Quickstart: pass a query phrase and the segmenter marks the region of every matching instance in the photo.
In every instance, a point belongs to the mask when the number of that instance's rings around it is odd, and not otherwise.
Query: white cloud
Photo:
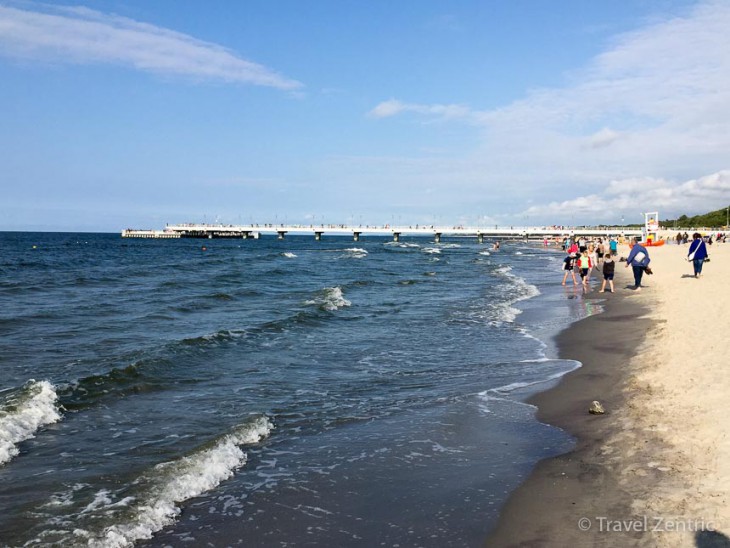
[[[52,12],[30,11],[0,6],[0,54],[12,57],[45,61],[83,64],[102,63],[122,65],[153,73],[272,87],[287,90],[295,90],[302,87],[302,83],[284,77],[265,67],[242,58],[226,48],[157,26],[138,22],[128,18],[105,14],[85,8],[59,8]]]
[[[464,173],[452,171],[452,180],[476,180],[474,191],[497,192],[503,197],[509,196],[516,209],[523,209],[519,204],[553,201],[549,206],[536,206],[529,211],[544,213],[546,222],[565,209],[576,208],[597,213],[604,211],[610,195],[612,207],[622,200],[620,207],[649,208],[648,203],[659,200],[657,207],[680,212],[696,207],[698,213],[716,206],[710,198],[712,183],[725,190],[730,159],[730,57],[730,3],[712,0],[700,3],[684,15],[672,17],[616,37],[611,46],[581,70],[566,77],[569,83],[562,87],[538,89],[509,104],[488,110],[470,109],[459,105],[450,118],[482,127],[481,142],[474,142],[474,150],[461,156]],[[443,105],[410,104],[404,100],[392,99],[371,111],[382,118],[407,112],[430,118],[445,118]],[[570,197],[574,195],[597,198],[596,203]],[[655,192],[640,192],[642,184],[655,188]],[[717,174],[694,180],[689,180],[707,172]],[[701,189],[693,202],[695,188]]]
[[[615,219],[617,212],[627,213],[627,220],[638,221],[641,211],[658,210],[661,218],[669,218],[685,214],[702,213],[730,206],[730,170],[724,170],[703,177],[682,182],[678,182],[647,177],[613,181],[601,192],[585,195],[562,201],[556,201],[543,205],[532,206],[521,214],[535,218],[573,218],[579,225],[585,218],[597,222]]]
[[[609,146],[618,139],[619,139],[621,134],[608,128],[604,128],[592,135],[589,139],[589,146],[592,148],[600,148]]]
[[[409,104],[393,99],[380,103],[370,111],[369,115],[377,118],[385,118],[394,116],[404,112],[413,112],[419,114],[442,119],[465,119],[473,116],[472,112],[467,106],[453,104],[449,105],[442,105],[438,104],[434,105]]]

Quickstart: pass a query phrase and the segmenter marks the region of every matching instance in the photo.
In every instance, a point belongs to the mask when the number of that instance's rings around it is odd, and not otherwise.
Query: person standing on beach
[[[569,274],[572,276],[573,284],[577,286],[577,282],[575,274],[574,267],[575,258],[573,254],[568,254],[565,258],[563,268],[565,272],[564,277],[562,283],[563,287],[566,283]]]
[[[703,264],[708,256],[707,248],[705,243],[700,234],[696,232],[693,235],[693,240],[689,247],[688,256],[688,260],[692,261],[694,270],[694,278],[700,278],[701,276]]]
[[[576,257],[579,262],[580,272],[580,276],[584,287],[588,287],[589,277],[589,273],[592,268],[592,264],[591,262],[590,255],[587,253],[580,254],[580,252]]]
[[[610,252],[605,255],[603,262],[602,270],[604,279],[603,280],[601,288],[599,292],[604,293],[607,282],[609,283],[611,293],[615,293],[614,284],[615,263]]]
[[[609,244],[609,248],[611,255],[616,255],[618,250],[618,242],[616,238],[612,236],[610,239]]]
[[[633,246],[628,257],[627,258],[625,267],[632,267],[635,283],[634,290],[639,291],[641,290],[641,282],[645,269],[649,264],[650,260],[647,249],[639,243],[639,238],[635,237],[633,239]]]

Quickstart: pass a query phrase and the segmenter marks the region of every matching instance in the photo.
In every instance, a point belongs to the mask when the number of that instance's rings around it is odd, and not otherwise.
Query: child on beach
[[[611,293],[614,293],[614,283],[615,263],[613,259],[612,255],[609,251],[604,258],[602,271],[604,277],[601,288],[599,292],[604,293],[607,282],[609,283]]]
[[[592,267],[591,259],[589,254],[583,253],[582,255],[578,253],[577,258],[579,262],[580,270],[580,276],[582,280],[582,284],[586,287],[589,279],[588,274]]]
[[[574,285],[577,285],[577,282],[574,269],[574,265],[575,259],[574,254],[571,253],[566,256],[564,260],[563,268],[565,272],[564,277],[562,283],[563,286],[566,285],[566,281],[569,273],[572,277]]]

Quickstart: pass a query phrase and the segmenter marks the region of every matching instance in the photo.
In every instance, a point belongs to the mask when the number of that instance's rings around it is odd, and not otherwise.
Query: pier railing
[[[258,238],[262,235],[272,235],[282,239],[289,235],[311,235],[319,241],[325,234],[331,236],[349,236],[358,242],[362,236],[387,236],[398,242],[402,236],[429,237],[438,242],[445,236],[456,237],[474,237],[481,243],[485,238],[494,239],[522,239],[529,240],[570,236],[600,237],[641,235],[641,229],[628,229],[624,227],[570,227],[565,226],[533,227],[498,227],[434,226],[410,225],[406,226],[332,225],[251,224],[245,225],[200,224],[187,223],[166,226],[164,230],[147,230],[125,229],[121,235],[126,238],[239,238],[243,239]]]

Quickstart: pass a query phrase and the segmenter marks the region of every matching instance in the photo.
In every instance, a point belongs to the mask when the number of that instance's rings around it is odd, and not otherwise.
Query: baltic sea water
[[[5,233],[0,238],[0,545],[194,546],[211,545],[274,546],[481,546],[507,496],[541,458],[569,450],[572,440],[559,430],[538,423],[524,398],[578,364],[556,358],[551,336],[594,309],[579,293],[559,286],[561,258],[558,252],[520,242],[506,243],[497,251],[466,237],[437,244],[422,237],[402,240],[292,237],[251,240],[131,240],[115,234]]]

